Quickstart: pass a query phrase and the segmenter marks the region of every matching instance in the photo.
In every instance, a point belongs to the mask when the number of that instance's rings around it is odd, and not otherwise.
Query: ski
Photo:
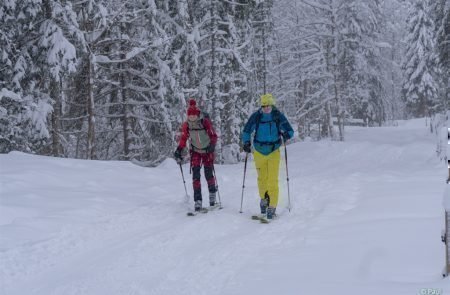
[[[209,210],[207,211],[212,211],[220,209],[223,209],[222,205],[221,207],[217,202],[216,204],[205,209]]]
[[[223,207],[218,204],[214,204],[216,205],[208,207],[204,207],[199,211],[195,211],[187,212],[187,216],[195,216],[199,214],[200,213],[209,213],[207,212],[216,210],[220,209],[223,209]]]
[[[260,223],[265,224],[267,224],[271,222],[271,221],[273,221],[268,219],[264,217],[260,219]]]
[[[256,220],[261,222],[259,223],[267,224],[273,221],[277,216],[276,214],[273,219],[267,219],[266,215],[265,214],[261,214],[259,215],[252,215],[251,218],[252,220]]]
[[[252,215],[251,218],[253,220],[262,220],[260,219],[265,218],[265,213],[264,215],[262,214],[258,215]]]
[[[200,209],[200,211],[197,211],[187,212],[187,216],[195,216],[199,214],[200,213],[204,213],[202,214],[208,213],[208,209],[207,208],[204,208]]]

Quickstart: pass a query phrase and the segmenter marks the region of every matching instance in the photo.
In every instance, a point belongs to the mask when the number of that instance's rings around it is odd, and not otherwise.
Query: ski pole
[[[183,171],[181,163],[182,162],[178,163],[180,168],[181,173],[183,182],[186,195],[188,198],[189,200],[189,196],[187,192],[186,185],[186,184]]]
[[[219,188],[217,180],[217,178],[214,165],[212,166],[215,180],[217,193],[218,195],[219,205],[219,209],[220,209],[224,208],[222,206],[221,199],[220,195]]]
[[[283,143],[285,150],[285,159],[286,173],[287,179],[288,197],[288,207],[289,213],[291,210],[291,201],[290,197],[289,180],[288,168],[287,151],[286,142],[285,142],[283,137],[282,136]]]
[[[246,153],[244,168],[243,184],[242,187],[241,204],[240,211],[238,212],[243,213],[242,208],[243,204],[243,200],[245,184],[245,178],[247,165],[248,153]]]

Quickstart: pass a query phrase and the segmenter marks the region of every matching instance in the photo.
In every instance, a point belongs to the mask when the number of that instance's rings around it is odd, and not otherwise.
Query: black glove
[[[215,145],[211,144],[206,148],[206,152],[209,153],[213,153],[215,150]]]
[[[280,134],[282,137],[284,142],[285,142],[290,139],[290,137],[288,133],[289,132],[280,132]]]
[[[177,163],[181,163],[183,159],[182,154],[182,150],[179,146],[174,153],[175,161],[176,159]]]
[[[246,142],[245,144],[244,142],[243,149],[244,151],[248,153],[251,153],[251,144],[250,142]]]

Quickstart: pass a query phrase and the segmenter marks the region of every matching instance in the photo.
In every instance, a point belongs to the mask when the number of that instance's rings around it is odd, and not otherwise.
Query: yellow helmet
[[[261,106],[272,105],[272,106],[275,105],[275,100],[271,93],[268,93],[261,96]]]

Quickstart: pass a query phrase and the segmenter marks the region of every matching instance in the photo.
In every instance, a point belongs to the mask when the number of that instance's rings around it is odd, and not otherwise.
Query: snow
[[[75,71],[76,50],[73,44],[65,37],[62,29],[52,20],[46,20],[41,25],[39,32],[42,36],[39,41],[40,46],[48,50],[47,55],[47,61],[50,66],[50,72],[57,81],[60,77],[63,67],[67,68],[70,73]]]
[[[143,47],[133,47],[130,52],[127,52],[126,57],[125,59],[128,60],[133,58],[137,55],[147,50],[149,48]]]
[[[34,102],[25,110],[24,117],[30,119],[34,127],[38,133],[38,138],[42,138],[49,137],[50,133],[48,129],[47,119],[49,115],[53,110],[53,107],[45,99],[41,99],[34,103]],[[31,100],[32,98],[31,96],[27,96],[27,99]]]
[[[17,101],[21,101],[21,99],[20,95],[16,94],[16,93],[5,88],[2,88],[0,91],[0,101],[1,101],[3,97],[7,97],[12,99],[13,100]]]
[[[449,279],[442,279],[441,272],[445,263],[444,246],[440,240],[443,221],[442,193],[445,189],[446,167],[435,155],[434,139],[422,120],[400,122],[398,127],[369,128],[348,127],[347,142],[311,141],[288,145],[290,188],[293,210],[288,213],[285,165],[281,166],[279,219],[265,226],[251,220],[249,216],[258,211],[255,163],[249,160],[245,187],[243,213],[239,213],[242,187],[243,163],[216,166],[220,193],[224,209],[193,217],[186,217],[187,210],[192,207],[192,197],[187,204],[179,167],[170,158],[157,168],[145,168],[126,162],[91,161],[45,157],[14,152],[0,155],[0,294],[10,295],[23,294],[109,294],[209,294],[425,294],[430,290],[447,295],[450,291]],[[189,194],[192,190],[188,163],[183,166]],[[204,194],[208,192],[203,178]]]
[[[443,201],[443,205],[446,211],[449,212],[450,212],[450,185],[449,183],[446,187],[445,191],[444,189]]]

